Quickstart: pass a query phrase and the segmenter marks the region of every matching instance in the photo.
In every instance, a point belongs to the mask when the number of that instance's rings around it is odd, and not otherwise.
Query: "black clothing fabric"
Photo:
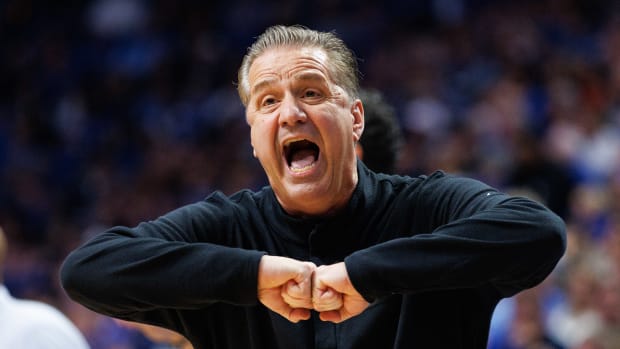
[[[228,197],[217,192],[200,202],[177,209],[153,221],[141,223],[135,228],[115,227],[97,236],[70,254],[62,266],[61,279],[64,287],[72,298],[93,310],[110,316],[167,327],[185,335],[196,348],[323,349],[485,348],[491,315],[498,300],[540,283],[552,270],[565,250],[565,226],[561,219],[543,206],[528,199],[508,196],[478,181],[439,173],[415,178],[374,173],[358,162],[359,182],[347,207],[331,217],[303,219],[285,214],[269,186],[257,192],[242,191]],[[257,277],[259,260],[265,254],[285,256],[322,265],[344,261],[353,285],[371,304],[363,313],[340,324],[322,322],[314,311],[311,320],[292,323],[263,306],[257,299]]]

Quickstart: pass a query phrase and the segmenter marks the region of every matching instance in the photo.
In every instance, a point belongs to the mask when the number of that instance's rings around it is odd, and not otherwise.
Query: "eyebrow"
[[[293,80],[297,82],[299,81],[316,82],[327,82],[327,79],[323,75],[312,72],[303,72],[293,76]],[[279,79],[271,78],[267,78],[260,81],[253,86],[251,90],[251,95],[255,95],[259,93],[263,90],[277,83]]]
[[[263,80],[262,80],[255,84],[252,88],[250,92],[251,92],[250,96],[258,94],[261,90],[265,89],[270,86],[276,83],[277,79],[273,78],[268,78]]]
[[[295,81],[303,81],[322,82],[327,82],[326,78],[322,75],[314,72],[305,72],[298,74],[293,77]]]

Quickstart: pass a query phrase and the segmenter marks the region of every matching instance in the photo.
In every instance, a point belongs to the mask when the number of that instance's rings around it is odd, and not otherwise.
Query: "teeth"
[[[299,173],[307,170],[315,166],[315,163],[312,163],[312,164],[305,166],[301,168],[297,168],[289,167],[292,172]]]
[[[288,146],[292,143],[298,141],[304,140],[304,138],[295,138],[293,139],[292,139],[285,141],[284,146]]]

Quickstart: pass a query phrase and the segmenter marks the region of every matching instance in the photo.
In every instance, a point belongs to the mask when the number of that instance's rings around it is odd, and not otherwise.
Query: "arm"
[[[410,212],[403,212],[403,215],[412,214],[412,236],[394,239],[354,253],[345,259],[346,267],[353,286],[369,301],[393,293],[407,293],[459,288],[471,288],[487,285],[494,287],[502,296],[508,296],[541,282],[553,269],[565,250],[565,229],[563,221],[545,207],[528,199],[507,196],[475,180],[434,175],[408,194],[408,200],[413,202]]]
[[[231,206],[218,203],[214,199],[178,209],[154,221],[142,223],[135,228],[117,227],[100,234],[70,254],[61,268],[61,282],[70,297],[91,309],[104,314],[127,319],[134,318],[133,314],[164,308],[191,309],[205,306],[214,302],[226,302],[236,304],[256,304],[257,279],[259,260],[265,254],[256,250],[237,248],[243,238],[234,224],[235,213]]]

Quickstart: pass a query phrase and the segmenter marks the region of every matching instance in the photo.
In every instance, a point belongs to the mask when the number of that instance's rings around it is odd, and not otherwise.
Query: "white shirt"
[[[39,301],[17,299],[11,296],[6,287],[0,284],[0,349],[89,349],[89,345],[79,330],[67,317],[58,310],[50,305]]]

